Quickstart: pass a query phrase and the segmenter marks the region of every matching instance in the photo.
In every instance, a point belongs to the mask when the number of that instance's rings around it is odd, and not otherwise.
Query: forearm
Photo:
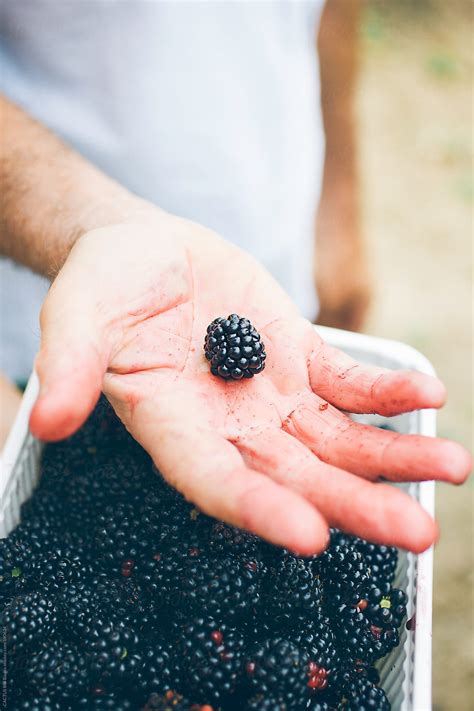
[[[359,225],[359,209],[356,140],[355,97],[355,89],[358,70],[357,31],[360,1],[328,0],[323,14],[318,42],[321,72],[321,97],[326,144],[326,156],[324,168],[323,188],[319,215],[327,228],[331,222],[341,220],[345,228],[353,227],[357,232]],[[327,219],[327,213],[332,213],[332,220]],[[324,233],[322,229],[320,237],[324,240]]]
[[[122,221],[141,209],[142,202],[117,183],[102,173],[72,149],[68,147],[47,129],[5,98],[0,97],[1,141],[0,184],[0,252],[44,275],[53,278],[64,262],[75,241],[88,230]]]

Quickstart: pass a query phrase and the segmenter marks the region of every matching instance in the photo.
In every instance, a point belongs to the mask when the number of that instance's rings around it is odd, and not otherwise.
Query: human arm
[[[358,176],[356,136],[355,94],[359,63],[357,34],[362,3],[358,0],[347,2],[343,0],[328,0],[323,11],[318,39],[321,79],[321,99],[326,145],[322,193],[316,223],[316,276],[320,306],[318,323],[357,331],[362,327],[370,301],[371,281],[360,220],[360,190]]]
[[[375,482],[379,475],[398,480],[433,478],[459,483],[467,476],[470,464],[468,453],[452,442],[416,437],[403,437],[353,423],[341,410],[392,414],[422,407],[439,407],[444,401],[444,388],[438,380],[414,373],[394,373],[361,366],[326,346],[269,274],[248,255],[205,228],[162,211],[133,197],[69,150],[57,158],[63,172],[59,177],[54,169],[57,144],[50,156],[46,144],[33,150],[26,128],[18,148],[5,217],[8,229],[0,235],[1,250],[48,275],[61,266],[41,311],[42,343],[36,365],[42,389],[29,421],[34,434],[45,440],[62,439],[80,426],[103,390],[130,432],[146,448],[167,480],[205,512],[251,530],[273,542],[307,554],[324,548],[328,523],[378,541],[423,550],[436,538],[436,525],[416,503],[396,489]],[[201,349],[206,327],[214,317],[235,311],[250,317],[262,334],[268,354],[266,370],[248,382],[224,382],[211,375]],[[57,203],[64,207],[64,234],[61,229],[61,211],[55,212]],[[35,194],[35,181],[41,181],[42,201]],[[20,214],[30,217],[24,225]],[[16,190],[25,182],[29,189]]]

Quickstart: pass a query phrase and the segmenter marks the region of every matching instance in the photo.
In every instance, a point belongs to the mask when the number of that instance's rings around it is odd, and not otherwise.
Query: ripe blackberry
[[[301,701],[308,693],[308,655],[289,640],[280,637],[268,639],[255,644],[246,655],[245,666],[246,675],[250,689],[256,694],[260,694],[264,696],[273,696],[284,699],[289,710],[301,708]]]
[[[398,550],[394,547],[374,544],[359,538],[355,542],[355,547],[363,557],[370,570],[371,581],[378,585],[386,582],[390,583],[394,580],[398,559]]]
[[[398,630],[406,614],[406,610],[407,596],[403,591],[395,588],[391,588],[390,583],[381,583],[380,587],[372,585],[367,594],[367,605],[364,610],[365,615],[373,625],[386,629],[394,628]]]
[[[139,638],[133,631],[119,624],[96,622],[87,632],[85,640],[85,651],[88,657],[90,673],[93,679],[101,683],[113,683],[115,688],[117,684],[130,685],[132,680],[137,680],[143,666],[143,658],[140,651]]]
[[[59,547],[53,551],[41,554],[34,559],[32,566],[31,579],[31,583],[53,594],[58,593],[63,586],[86,578],[90,576],[92,572],[91,567],[83,558],[72,550],[63,547]]]
[[[266,696],[262,694],[257,694],[248,700],[247,704],[245,707],[245,711],[288,711],[288,707],[286,703],[283,699],[276,698],[273,696]]]
[[[24,539],[22,539],[16,535],[13,535],[8,538],[0,539],[0,610],[8,603],[11,597],[17,595],[25,585],[31,566],[31,549]]]
[[[302,619],[300,624],[291,629],[291,641],[306,653],[309,659],[307,688],[312,692],[319,692],[331,685],[333,674],[339,661],[336,646],[336,641],[328,619],[322,616],[318,616],[312,620]]]
[[[15,711],[64,711],[64,708],[60,702],[55,701],[49,697],[45,697],[38,695],[31,697],[27,697],[20,701],[15,707]]]
[[[317,613],[320,608],[322,597],[322,586],[318,571],[312,559],[299,558],[287,552],[283,552],[269,568],[265,578],[264,587],[265,611],[274,621],[276,625],[287,624],[298,615],[305,615],[311,618]]]
[[[121,693],[104,693],[97,695],[92,695],[88,694],[84,695],[77,701],[73,707],[74,711],[136,711],[137,707],[135,703]]]
[[[390,711],[391,706],[384,692],[381,688],[376,686],[365,676],[360,674],[355,676],[345,690],[344,695],[343,708],[347,711]]]
[[[55,628],[57,620],[57,609],[53,598],[49,597],[41,591],[35,591],[20,595],[12,600],[2,613],[1,618],[6,631],[9,649],[23,650],[34,645],[39,645],[41,641],[50,636]]]
[[[176,692],[168,689],[164,694],[159,694],[155,693],[151,695],[142,711],[189,711],[197,707],[192,706],[188,700]],[[212,710],[209,706],[209,711],[213,711]]]
[[[205,554],[196,549],[191,549],[191,553],[188,557],[178,582],[185,609],[198,612],[203,608],[210,615],[220,620],[233,620],[253,614],[260,600],[261,572],[261,565],[259,561],[231,555],[215,556]]]
[[[68,643],[50,642],[45,642],[38,652],[33,653],[25,674],[26,682],[31,689],[33,689],[43,697],[47,696],[66,705],[70,704],[72,700],[84,693],[88,686],[88,667],[86,658],[78,648]]]
[[[378,584],[384,582],[392,582],[394,577],[398,561],[398,550],[394,547],[382,545],[378,545],[361,538],[347,534],[337,529],[331,529],[331,548],[338,546],[344,546],[357,550],[362,556],[367,566],[370,570],[370,577],[373,583]]]
[[[259,540],[255,535],[220,521],[214,521],[211,526],[209,532],[209,546],[212,551],[219,554],[230,553],[237,555],[244,555],[256,559],[260,559]]]
[[[208,538],[206,533],[208,518],[174,490],[167,486],[166,490],[151,491],[145,497],[140,508],[140,526],[144,536],[149,542],[150,550],[154,553],[160,552],[165,548],[181,544],[190,546],[197,545],[198,538]]]
[[[115,505],[107,506],[104,512],[99,518],[98,526],[95,535],[95,544],[100,562],[115,573],[127,577],[136,572],[136,566],[145,556],[149,547],[149,542],[141,528],[139,515],[132,503],[120,503]]]
[[[345,659],[356,660],[370,664],[386,655],[386,654],[399,643],[398,633],[395,628],[385,629],[371,624],[370,620],[357,607],[341,605],[336,614],[337,625],[334,631],[342,653]]]
[[[264,370],[266,356],[264,344],[261,340],[260,335],[248,319],[240,317],[236,314],[230,314],[227,319],[218,316],[208,327],[204,345],[205,358],[211,362],[211,373],[226,380],[239,380],[243,378],[250,378]]]
[[[175,652],[175,646],[172,642],[156,639],[151,639],[146,645],[143,652],[143,658],[144,664],[138,678],[138,686],[144,697],[148,698],[152,693],[158,689],[168,690],[172,686],[180,685],[180,668],[179,661]]]
[[[327,550],[321,558],[321,570],[324,583],[324,603],[329,608],[335,608],[342,603],[356,605],[367,589],[370,572],[361,554],[357,551],[345,545],[341,545]]]
[[[211,617],[198,617],[183,626],[180,634],[177,639],[176,644],[181,664],[182,675],[181,680],[184,688],[194,700],[202,703],[211,702],[219,705],[234,693],[243,679],[242,672],[242,664],[244,648],[244,639],[241,633],[222,624]]]

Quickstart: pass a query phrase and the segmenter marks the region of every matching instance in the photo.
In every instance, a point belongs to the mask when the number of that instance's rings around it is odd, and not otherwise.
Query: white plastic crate
[[[408,596],[408,620],[413,620],[410,632],[403,628],[401,632],[401,645],[379,663],[382,684],[395,711],[431,711],[431,632],[432,610],[432,549],[418,556],[401,552],[394,585],[405,590]],[[38,382],[34,373],[27,386],[19,412],[3,452],[0,476],[0,538],[6,536],[19,522],[21,505],[31,494],[39,478],[39,467],[42,444],[34,439],[28,429],[29,415],[38,391]],[[319,332],[325,340],[363,362],[394,369],[411,369],[430,374],[435,372],[426,358],[414,349],[402,343],[318,326]],[[416,433],[432,436],[437,432],[435,411],[425,410],[390,418],[390,425],[400,433]],[[409,492],[430,514],[434,514],[434,482],[426,482],[407,485],[397,485]],[[379,425],[387,419],[377,416],[357,416],[357,420]]]

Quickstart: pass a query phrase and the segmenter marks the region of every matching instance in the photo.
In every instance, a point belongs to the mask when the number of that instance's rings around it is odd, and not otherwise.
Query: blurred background
[[[357,90],[357,122],[360,178],[362,183],[362,225],[373,277],[373,298],[364,330],[369,333],[407,342],[427,355],[448,387],[449,401],[439,417],[439,435],[454,438],[473,450],[472,378],[473,374],[472,326],[473,162],[473,2],[451,0],[371,1],[365,4],[360,21],[361,64]],[[472,479],[461,489],[438,485],[436,508],[442,534],[435,553],[434,610],[433,646],[434,708],[438,711],[474,709],[473,572],[473,525],[474,483]]]

